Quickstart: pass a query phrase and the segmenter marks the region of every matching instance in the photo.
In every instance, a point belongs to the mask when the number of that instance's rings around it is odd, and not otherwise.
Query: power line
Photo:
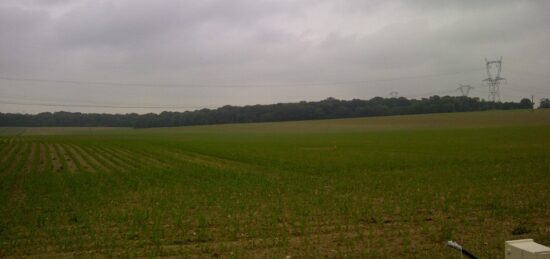
[[[92,85],[113,86],[113,85],[124,86],[155,87],[196,87],[200,86],[207,87],[227,87],[246,86],[243,84],[188,84],[171,84],[149,83],[106,82],[100,81],[80,81],[70,80],[48,79],[26,78],[21,78],[0,76],[0,80],[28,82],[49,83],[56,83],[80,85],[88,86]],[[53,103],[34,101],[4,101],[0,100],[1,104],[21,105],[38,106],[61,107],[101,108],[128,109],[190,109],[213,108],[215,107],[197,107],[170,105],[146,105],[142,106],[124,105],[94,104],[69,104]],[[416,79],[425,78],[447,76],[460,74],[477,71],[482,71],[478,69],[448,73],[413,76],[355,81],[324,82],[304,82],[300,85],[311,85],[311,86],[327,84],[333,85],[342,84],[359,84]],[[436,91],[408,96],[403,96],[407,98],[414,98],[424,96],[441,95],[456,92],[456,88],[455,90]],[[254,85],[259,87],[274,86],[282,86],[280,85],[264,85]],[[471,87],[474,89],[479,87]]]
[[[507,93],[501,93],[501,95],[511,97],[526,98],[526,96],[513,94]],[[472,90],[476,92],[485,94],[487,92],[480,91],[482,90],[473,89]]]
[[[298,86],[314,86],[347,85],[357,85],[370,83],[396,81],[449,76],[479,71],[479,69],[474,69],[455,72],[422,75],[414,76],[408,76],[378,79],[370,79],[354,81],[312,82],[301,82],[273,84],[236,83],[199,84],[197,83],[141,83],[119,82],[97,81],[72,80],[54,79],[30,78],[0,76],[0,80],[8,81],[23,82],[46,83],[68,84],[86,86],[132,86],[157,88],[161,87],[174,88],[183,88],[206,87],[218,88],[229,87],[266,87],[289,86],[293,87]]]
[[[449,90],[434,92],[430,92],[419,94],[403,96],[403,97],[410,98],[415,98],[427,96],[440,95],[456,92],[456,90],[452,89],[454,90]]]
[[[548,95],[546,96],[550,95],[550,92],[544,92],[534,91],[530,89],[526,89],[519,87],[507,85],[505,86],[501,86],[508,89],[509,90],[517,92],[532,94],[535,93],[533,94]]]
[[[145,106],[118,105],[98,104],[58,104],[54,103],[34,102],[6,101],[0,100],[0,104],[22,105],[33,106],[58,107],[67,107],[90,108],[103,108],[126,109],[190,109],[217,108],[213,106],[205,107],[168,105],[164,106],[155,105]],[[408,98],[416,98],[426,96],[430,96],[446,94],[457,92],[457,89],[440,91],[433,92],[429,92],[421,94],[402,96]],[[470,90],[478,92],[478,89],[483,88],[488,86],[471,87]],[[518,95],[512,95],[504,94],[508,96],[523,97]]]
[[[458,89],[451,89],[453,90],[436,91],[428,92],[421,94],[409,95],[403,97],[410,98],[416,98],[426,96],[440,95],[454,93],[458,91]],[[470,90],[482,88],[487,87],[488,86],[481,86],[475,87],[471,87]]]
[[[214,108],[218,108],[213,106],[206,107],[182,106],[169,106],[171,105],[163,106],[156,105],[146,106],[135,106],[119,105],[97,104],[67,104],[51,103],[28,101],[8,101],[0,100],[0,104],[21,105],[33,106],[56,107],[66,107],[89,108],[103,108],[126,109],[193,109]],[[426,93],[412,96],[403,96],[409,98],[414,98],[418,97],[427,96],[439,95],[449,93],[456,92],[456,90],[449,90],[445,91],[442,91]],[[399,95],[396,91],[393,97],[395,98]],[[477,87],[472,87],[473,90]]]
[[[538,77],[550,79],[550,75],[548,75],[536,73],[525,71],[513,69],[506,69],[511,71],[514,72],[515,72],[519,74],[524,74],[532,76],[538,76]]]
[[[550,93],[550,88],[544,88],[534,87],[531,85],[529,85],[525,84],[527,85],[522,85],[522,87],[517,86],[519,90],[520,88],[526,91],[536,90],[545,91],[549,91]],[[508,81],[507,80],[506,85],[510,85],[510,82]],[[504,87],[506,87],[505,85]]]
[[[57,104],[51,103],[29,102],[20,102],[4,101],[0,101],[0,104],[23,105],[32,106],[67,107],[91,108],[104,108],[127,109],[201,109],[206,107],[201,107],[179,106],[132,106],[112,105],[90,104]],[[212,106],[207,108],[213,108]]]

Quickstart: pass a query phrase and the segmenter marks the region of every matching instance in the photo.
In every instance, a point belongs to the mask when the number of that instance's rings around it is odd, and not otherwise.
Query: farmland
[[[144,129],[116,128],[0,128],[0,257],[95,257],[99,256],[132,257],[182,256],[195,257],[373,257],[461,258],[458,253],[444,246],[444,240],[455,239],[473,253],[484,258],[503,257],[504,240],[530,238],[550,246],[550,110],[530,111],[499,111],[270,123],[240,124]]]

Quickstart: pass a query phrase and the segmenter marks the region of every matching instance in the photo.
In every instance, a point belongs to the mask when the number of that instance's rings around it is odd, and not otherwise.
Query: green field
[[[550,246],[550,110],[529,111],[499,111],[273,123],[239,124],[152,129],[96,128],[0,128],[0,257],[161,257],[287,257],[300,258],[339,257],[395,258],[404,257],[427,258],[461,258],[458,252],[445,247],[444,241],[454,239],[482,259],[504,257],[504,240],[528,238]]]

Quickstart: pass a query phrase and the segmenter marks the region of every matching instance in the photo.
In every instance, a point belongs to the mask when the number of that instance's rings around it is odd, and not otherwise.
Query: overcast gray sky
[[[147,0],[1,0],[0,8],[0,112],[80,111],[85,112],[154,112],[234,105],[319,100],[330,96],[341,99],[387,97],[391,91],[397,91],[401,96],[414,97],[436,93],[459,94],[451,91],[463,83],[478,87],[471,95],[487,98],[487,89],[480,86],[486,76],[484,60],[503,57],[502,76],[508,80],[501,89],[503,100],[519,100],[522,96],[550,97],[550,1],[458,1],[422,0],[415,1],[319,0],[203,0],[199,1]],[[46,79],[41,82],[8,79]],[[47,80],[79,81],[79,83],[53,82]],[[76,107],[77,105],[108,106],[112,107]],[[121,84],[100,84],[92,82],[117,82]],[[176,108],[161,109],[157,106],[172,106]],[[115,107],[150,107],[140,109]]]

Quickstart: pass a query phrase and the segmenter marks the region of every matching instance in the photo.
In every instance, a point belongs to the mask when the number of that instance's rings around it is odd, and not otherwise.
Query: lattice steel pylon
[[[465,85],[459,84],[460,86],[456,89],[461,92],[462,96],[468,96],[471,89],[472,89],[474,88],[470,85]]]
[[[390,98],[397,98],[399,95],[400,94],[396,91],[393,91],[389,93]]]
[[[500,102],[500,90],[499,86],[501,81],[506,80],[500,76],[502,69],[502,56],[499,60],[489,61],[485,59],[486,63],[486,67],[487,73],[488,78],[487,78],[482,81],[487,82],[488,88],[488,100],[493,102],[497,101]]]

